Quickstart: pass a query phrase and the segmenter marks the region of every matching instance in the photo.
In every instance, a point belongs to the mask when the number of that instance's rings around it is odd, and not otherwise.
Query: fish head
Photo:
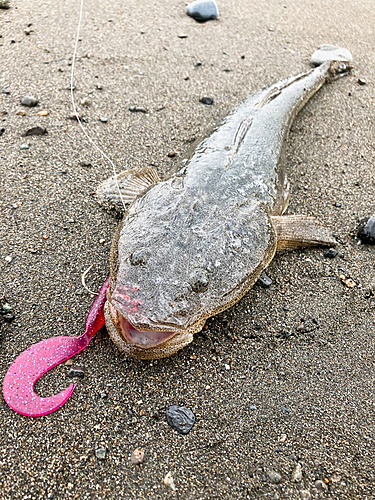
[[[246,293],[272,258],[276,248],[276,234],[266,210],[259,206],[229,206],[224,211],[211,204],[205,204],[204,200],[173,197],[167,199],[157,213],[152,211],[152,204],[145,196],[130,207],[113,241],[111,256],[111,284],[108,295],[111,320],[122,340],[136,348],[137,357],[142,357],[137,351],[143,352],[148,359],[164,349],[172,344],[176,350],[184,345],[187,338],[192,339],[192,335],[202,329],[207,318],[229,307]]]

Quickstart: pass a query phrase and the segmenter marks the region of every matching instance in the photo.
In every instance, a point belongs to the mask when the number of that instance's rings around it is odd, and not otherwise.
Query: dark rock
[[[6,90],[8,89],[3,89],[2,92],[2,94],[9,95],[10,95],[10,91]]]
[[[281,406],[281,410],[282,409],[284,413],[289,414],[290,414],[290,410],[287,408],[283,406]]]
[[[204,22],[213,19],[217,19],[219,15],[219,12],[217,4],[214,0],[195,0],[187,6],[187,14],[191,17],[200,22]]]
[[[167,156],[170,157],[174,157],[176,156],[176,152],[172,151],[168,152]]]
[[[10,7],[9,0],[0,0],[0,9],[9,9]]]
[[[21,105],[28,107],[33,107],[37,106],[39,101],[35,97],[31,96],[24,96],[21,101]]]
[[[129,111],[134,112],[138,112],[147,113],[147,109],[143,107],[135,106],[130,106],[129,109]]]
[[[8,313],[4,315],[3,316],[4,320],[9,323],[11,323],[15,318],[15,317],[12,313]]]
[[[93,166],[92,165],[89,161],[84,160],[80,162],[80,166],[89,168]]]
[[[181,34],[177,36],[181,39],[184,39],[188,37],[188,35],[186,34]]]
[[[256,283],[257,284],[265,288],[267,288],[271,286],[272,284],[272,280],[271,278],[267,276],[265,272],[262,272],[258,279]]]
[[[197,67],[202,66],[202,63],[200,61],[196,61],[198,62],[194,63],[194,66]]]
[[[206,105],[212,105],[214,101],[214,99],[210,97],[204,97],[200,99],[200,102]]]
[[[358,81],[359,84],[362,85],[362,86],[367,84],[367,81],[365,79],[359,78]]]
[[[36,126],[27,130],[23,135],[26,136],[40,136],[44,135],[48,133],[46,128],[40,126]]]
[[[195,422],[195,416],[193,412],[189,409],[185,407],[181,407],[174,405],[166,409],[166,416],[168,424],[177,431],[182,434],[188,434],[193,426]]]
[[[317,66],[322,65],[326,60],[343,61],[352,61],[353,59],[352,54],[347,49],[338,47],[333,45],[321,45],[319,49],[315,51],[311,57],[310,61],[312,65]]]
[[[70,368],[67,374],[68,377],[72,378],[76,377],[80,378],[84,378],[84,376],[85,374],[83,369],[78,367],[74,367]]]
[[[331,248],[324,253],[324,257],[332,259],[336,257],[338,255],[338,251],[336,249],[332,248]]]
[[[1,129],[0,127],[0,137],[4,134],[5,130],[6,129],[2,127]]]
[[[375,216],[371,216],[371,217],[363,219],[360,221],[357,234],[358,238],[364,243],[371,244],[375,244]]]

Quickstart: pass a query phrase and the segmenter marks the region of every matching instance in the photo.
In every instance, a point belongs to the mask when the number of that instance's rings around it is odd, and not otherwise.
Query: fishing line
[[[87,133],[84,128],[82,124],[76,109],[73,91],[74,87],[73,82],[75,63],[80,31],[82,16],[84,0],[81,0],[80,8],[80,12],[76,38],[75,43],[73,57],[71,74],[71,78],[70,87],[72,104],[74,113],[79,124],[84,134],[90,143],[100,152],[101,156],[107,160],[111,164],[115,178],[117,187],[121,201],[125,211],[126,208],[119,185],[117,177],[116,168],[113,162],[100,148],[91,138]]]

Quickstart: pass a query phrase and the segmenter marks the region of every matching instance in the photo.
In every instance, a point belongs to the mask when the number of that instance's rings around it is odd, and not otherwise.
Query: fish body
[[[327,61],[315,69],[280,82],[250,97],[232,111],[212,134],[201,142],[190,159],[177,173],[165,181],[157,183],[132,202],[117,230],[111,249],[111,283],[107,294],[106,321],[108,331],[119,347],[133,357],[150,359],[169,355],[190,342],[194,333],[202,329],[207,318],[221,312],[235,303],[251,288],[275,254],[278,243],[278,235],[274,217],[282,214],[288,202],[288,184],[286,176],[285,145],[292,122],[298,112],[324,83],[339,72],[346,72],[351,64]]]

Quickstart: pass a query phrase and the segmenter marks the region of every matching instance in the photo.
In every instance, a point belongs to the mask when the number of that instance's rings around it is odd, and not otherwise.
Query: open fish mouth
[[[139,330],[133,327],[133,326],[119,311],[114,308],[112,304],[109,304],[109,308],[112,321],[123,338],[127,340],[131,344],[133,344],[141,348],[146,349],[154,348],[164,343],[177,334],[176,332],[149,330]],[[117,318],[117,322],[113,320]]]

